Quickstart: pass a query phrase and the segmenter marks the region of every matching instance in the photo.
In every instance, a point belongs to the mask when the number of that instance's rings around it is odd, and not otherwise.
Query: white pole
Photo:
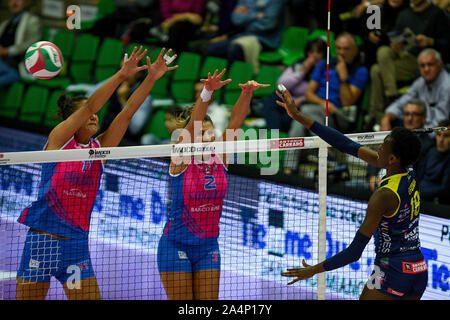
[[[320,146],[318,152],[318,170],[319,174],[318,181],[319,209],[318,236],[318,262],[324,261],[326,257],[326,227],[327,205],[326,201],[327,199],[327,166],[328,146],[324,141]],[[326,286],[326,273],[321,273],[317,275],[317,300],[325,300]]]

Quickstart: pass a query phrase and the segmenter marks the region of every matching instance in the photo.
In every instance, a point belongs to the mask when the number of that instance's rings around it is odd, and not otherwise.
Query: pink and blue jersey
[[[219,234],[219,221],[221,216],[223,203],[227,189],[227,174],[226,169],[220,158],[216,155],[212,155],[208,162],[203,162],[193,159],[184,172],[176,176],[170,176],[170,180],[172,193],[172,205],[169,214],[169,218],[164,229],[164,235],[168,238],[190,245],[203,244],[207,239],[216,240]]]
[[[46,163],[42,165],[41,183],[37,200],[33,202],[30,206],[24,209],[19,218],[18,222],[34,229],[56,235],[76,239],[84,239],[88,237],[90,222],[90,218],[93,207],[99,188],[101,175],[103,171],[103,164],[101,160],[90,160],[88,161],[81,161],[50,163]],[[99,141],[91,138],[88,144],[84,145],[79,143],[72,137],[60,150],[77,149],[92,149],[101,147]]]

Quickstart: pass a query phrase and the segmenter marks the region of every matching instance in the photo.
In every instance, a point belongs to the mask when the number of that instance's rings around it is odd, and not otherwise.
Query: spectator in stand
[[[347,132],[351,126],[352,122],[343,112],[343,107],[355,105],[359,100],[368,82],[368,69],[364,67],[360,61],[359,51],[354,38],[350,33],[341,33],[336,40],[336,45],[337,57],[330,60],[329,77],[329,99],[328,103],[329,121],[330,126],[340,131]],[[305,95],[307,103],[303,104],[301,108],[302,113],[322,124],[325,124],[326,109],[327,67],[325,60],[321,60],[315,68],[313,72]],[[284,162],[285,174],[289,174],[293,172],[297,171],[298,167],[300,154],[299,150],[286,152],[286,157]],[[288,134],[291,137],[305,137],[309,132],[305,127],[298,122],[292,122],[291,128]]]
[[[299,109],[306,100],[305,95],[312,72],[317,65],[326,55],[326,44],[324,40],[317,38],[308,42],[305,49],[305,59],[301,59],[297,61],[291,66],[285,69],[278,80],[278,84],[283,84],[291,93]],[[276,104],[277,96],[275,93],[265,99],[263,109],[264,117],[266,121],[268,129],[278,129],[284,132],[288,132],[291,126],[292,118],[281,108]]]
[[[440,8],[447,14],[450,12],[450,0],[433,0],[433,4],[439,7]]]
[[[149,35],[149,30],[152,26],[157,25],[161,22],[161,16],[159,10],[159,4],[157,0],[114,0],[114,5],[117,9],[112,13],[107,15],[95,22],[93,27],[88,31],[91,33],[101,37],[109,37],[123,40],[125,46],[132,42],[143,42]]]
[[[410,0],[410,6],[402,11],[398,15],[394,29],[398,33],[403,33],[408,27],[414,34],[416,43],[406,47],[403,42],[391,42],[390,46],[381,46],[377,51],[377,63],[373,65],[370,72],[371,80],[371,90],[369,102],[369,109],[372,114],[377,114],[378,120],[385,107],[394,101],[399,97],[397,82],[417,75],[418,70],[417,59],[419,52],[426,48],[433,48],[442,53],[440,54],[446,55],[449,47],[449,19],[442,10],[425,0]]]
[[[403,126],[408,129],[411,130],[424,128],[427,116],[426,111],[428,110],[425,102],[417,98],[413,98],[405,103],[403,111]],[[434,139],[428,134],[420,134],[418,136],[421,141],[422,148],[418,159],[413,166],[414,170],[417,172],[421,171],[424,165],[425,159],[426,156],[435,143]],[[378,187],[381,179],[385,174],[385,171],[381,172],[378,168],[368,165],[367,170],[367,178],[369,182],[369,187],[371,191],[375,191],[376,187]]]
[[[195,37],[199,32],[203,22],[206,5],[207,0],[159,0],[161,13],[163,21],[160,26],[162,32],[167,34],[167,46],[174,49],[175,52],[180,53],[187,50],[189,42],[197,38]]]
[[[404,95],[388,106],[381,121],[381,130],[386,131],[391,130],[393,124],[399,124],[403,117],[403,107],[407,101],[413,98],[418,98],[424,101],[427,106],[427,113],[426,127],[436,127],[441,120],[450,118],[450,75],[445,69],[440,53],[433,49],[425,49],[419,54],[418,61],[421,77],[414,81]]]
[[[450,204],[450,120],[447,119],[440,122],[438,126],[446,127],[447,130],[438,132],[436,136],[436,146],[430,149],[426,156],[423,170],[418,171],[418,179],[420,186],[422,200],[436,201],[445,204]]]
[[[364,36],[365,30],[367,30],[365,16],[368,7],[374,5],[381,5],[387,0],[354,0],[348,1],[342,1],[341,8],[338,16],[340,21],[342,25],[343,30],[351,33],[355,35]]]
[[[258,57],[260,52],[266,50],[274,50],[280,46],[284,26],[285,0],[263,0],[259,1],[249,0],[239,0],[232,14],[231,19],[234,26],[244,28],[243,32],[234,35],[224,40],[210,44],[205,51],[205,56],[214,56],[226,58],[230,66],[234,60],[243,60],[254,65],[256,73],[258,71],[259,65]]]
[[[380,7],[380,29],[373,30],[367,29],[367,21],[373,13],[370,14],[366,13],[362,13],[361,18],[362,26],[363,30],[368,30],[363,36],[364,43],[361,49],[364,53],[365,57],[364,58],[365,65],[369,68],[376,63],[376,53],[379,47],[384,46],[390,46],[390,41],[387,33],[393,30],[398,16],[401,11],[408,7],[409,3],[408,0],[383,0],[384,3],[379,5]]]
[[[22,77],[26,77],[28,73],[23,62],[25,53],[29,46],[41,39],[41,21],[37,16],[29,12],[32,2],[28,0],[8,0],[8,7],[11,14],[10,18],[0,24],[0,87],[6,86],[12,83],[20,81]]]

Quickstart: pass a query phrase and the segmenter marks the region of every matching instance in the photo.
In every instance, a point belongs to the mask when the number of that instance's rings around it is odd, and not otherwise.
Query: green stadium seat
[[[45,111],[47,107],[47,103],[49,95],[49,90],[48,88],[35,85],[30,85],[25,94],[19,118],[20,121],[30,123],[37,124],[41,124]]]
[[[283,33],[282,40],[280,46],[277,50],[271,51],[262,52],[259,56],[259,60],[265,63],[272,63],[281,62],[285,65],[291,65],[297,60],[304,57],[304,53],[308,39],[308,29],[302,27],[292,26],[286,29]]]
[[[201,55],[189,52],[184,52],[179,55],[175,63],[179,66],[176,70],[174,70],[171,82],[171,92],[175,101],[178,103],[188,103],[194,101],[194,87],[195,83],[199,80],[198,76],[199,74],[201,63]]]
[[[73,54],[75,45],[75,33],[73,32],[68,31],[61,29],[63,30],[58,30],[55,34],[52,40],[52,41],[60,50],[63,56],[64,63],[65,62],[69,62]]]
[[[70,75],[74,83],[91,83],[92,81],[94,63],[97,58],[97,53],[100,41],[100,38],[96,36],[88,34],[81,34],[77,40],[74,52],[70,66]]]
[[[227,60],[222,58],[215,57],[209,56],[204,59],[200,72],[199,77],[202,78],[206,79],[208,77],[208,73],[211,72],[212,75],[216,69],[220,72],[225,68],[227,67]]]
[[[199,79],[207,79],[208,75],[208,72],[211,72],[212,75],[216,69],[220,72],[225,68],[226,68],[228,63],[226,59],[210,56],[204,59],[202,66],[200,70]],[[223,92],[224,92],[224,88],[220,88],[222,89],[217,90],[214,95],[214,99],[219,102],[222,102]],[[227,79],[226,74],[225,74],[222,79]]]
[[[120,64],[123,57],[124,48],[122,41],[115,39],[109,38],[105,38],[102,43],[100,47],[98,56],[96,61],[95,74],[96,81],[99,82],[104,80],[110,77],[116,73],[120,68]]]
[[[169,94],[168,92],[170,84],[170,80],[173,74],[173,71],[167,73],[161,78],[157,81],[152,89],[151,93],[152,97],[159,99],[164,99],[168,98]],[[149,50],[148,47],[144,46],[144,48],[148,49],[148,50],[147,54],[150,58],[151,59],[151,63],[154,63],[157,59],[162,49],[161,47],[157,47],[150,49]],[[176,65],[178,61],[176,59],[173,65]],[[146,63],[146,61],[144,57],[144,63]],[[139,44],[138,47],[139,49]]]
[[[110,102],[108,101],[107,101],[100,110],[97,114],[99,123],[99,126],[101,126],[106,113],[109,107]]]
[[[44,121],[44,125],[50,128],[52,128],[56,126],[61,120],[57,115],[59,108],[57,104],[58,99],[60,95],[65,91],[61,90],[56,90],[51,93],[51,94],[47,104],[47,108],[45,112]]]
[[[167,110],[158,108],[159,109],[154,110],[149,122],[147,124],[144,128],[144,133],[150,133],[161,139],[165,139],[170,138],[170,134],[167,129],[165,125],[165,115],[166,111]]]
[[[253,78],[254,74],[254,68],[252,64],[241,61],[234,61],[230,69],[228,78],[232,79],[232,82],[231,82],[225,86],[224,97],[224,103],[230,106],[234,105],[240,95],[241,91],[239,85],[247,82]]]
[[[264,88],[260,88],[254,92],[254,97],[266,97],[275,92],[277,88],[278,79],[281,75],[282,71],[280,68],[275,67],[266,65],[262,65],[259,70],[255,80],[261,84],[270,84],[270,87]]]
[[[10,118],[11,119],[15,119],[19,112],[21,105],[25,89],[25,85],[20,82],[16,82],[8,87],[3,89],[2,99],[0,101],[0,117]]]
[[[200,69],[202,59],[200,55],[195,53],[187,52],[183,52],[177,57],[176,63],[179,67],[174,71],[173,77],[173,81],[178,81],[193,80],[197,82]]]
[[[118,67],[120,64],[123,57],[124,47],[122,41],[117,39],[109,38],[104,38],[104,39],[100,47],[96,63],[97,63],[97,66],[114,66]]]

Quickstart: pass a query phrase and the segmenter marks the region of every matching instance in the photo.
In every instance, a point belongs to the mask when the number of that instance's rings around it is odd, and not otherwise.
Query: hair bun
[[[64,94],[61,94],[58,99],[57,104],[58,105],[60,109],[64,109],[70,102],[71,98],[68,96]]]

